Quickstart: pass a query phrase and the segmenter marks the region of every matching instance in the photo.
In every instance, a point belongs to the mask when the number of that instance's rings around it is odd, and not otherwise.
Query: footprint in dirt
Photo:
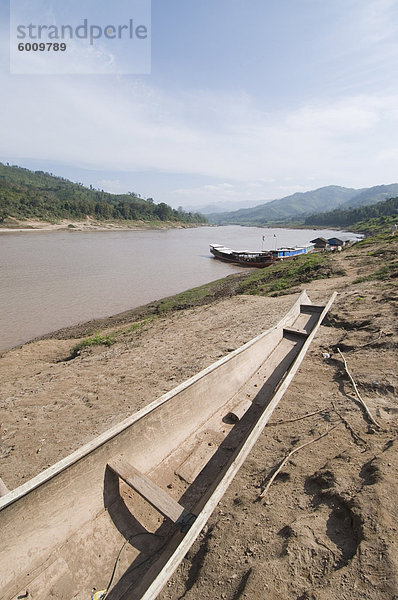
[[[312,514],[301,517],[282,529],[278,534],[284,538],[282,553],[288,555],[290,567],[296,575],[302,575],[315,581],[329,572],[343,568],[356,554],[361,537],[361,525],[346,501],[337,494],[333,492],[334,476],[330,470],[323,470],[307,478],[306,485],[307,493],[312,494],[312,503],[315,509]],[[310,575],[308,568],[311,564]]]

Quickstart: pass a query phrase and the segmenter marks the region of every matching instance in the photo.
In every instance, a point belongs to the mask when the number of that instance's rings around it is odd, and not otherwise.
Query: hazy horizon
[[[0,78],[2,93],[0,160],[35,170],[43,170],[114,193],[134,192],[177,207],[204,207],[210,204],[244,202],[254,206],[298,192],[312,190],[332,184],[355,189],[390,183],[396,180],[398,119],[398,83],[392,75],[398,67],[398,3],[394,0],[335,0],[331,2],[285,0],[276,3],[269,0],[253,0],[249,6],[242,0],[215,0],[196,3],[179,0],[153,0],[151,25],[152,61],[149,75],[117,74],[118,56],[98,55],[110,67],[108,75],[15,75],[10,73],[10,50],[9,1],[0,0]],[[105,8],[99,3],[70,0],[68,6],[78,21]],[[111,9],[117,22],[119,2],[126,10],[132,3],[120,0]],[[43,0],[31,0],[29,8],[46,4]]]

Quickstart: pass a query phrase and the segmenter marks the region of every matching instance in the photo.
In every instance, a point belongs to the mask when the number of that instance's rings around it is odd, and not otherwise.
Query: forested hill
[[[276,223],[281,224],[287,221],[299,221],[312,214],[335,209],[347,209],[360,206],[374,204],[388,198],[398,196],[398,183],[393,184],[376,186],[370,188],[356,189],[332,185],[305,192],[300,192],[247,209],[242,209],[234,212],[220,213],[206,215],[211,223],[219,224],[264,225]]]
[[[373,186],[373,187],[357,191],[360,192],[357,194],[350,200],[338,208],[343,210],[349,208],[357,208],[364,206],[372,205],[390,198],[395,198],[398,194],[398,186],[397,182],[392,184]]]
[[[373,205],[361,206],[357,208],[337,210],[311,215],[306,218],[304,222],[305,226],[312,226],[348,228],[366,232],[376,232],[388,228],[398,222],[398,198],[391,198]]]
[[[175,210],[163,202],[155,203],[152,198],[142,199],[138,194],[131,192],[124,194],[116,195],[92,188],[88,188],[78,183],[40,171],[31,171],[21,167],[5,165],[0,162],[0,223],[6,223],[8,218],[21,219],[32,219],[46,221],[52,221],[61,219],[80,220],[90,216],[99,220],[115,221],[121,220],[160,221],[171,221],[187,223],[206,223],[205,217],[198,213],[188,213],[181,209]]]
[[[282,222],[287,219],[299,218],[304,215],[322,211],[327,208],[336,208],[351,199],[358,191],[351,188],[346,188],[339,186],[332,185],[303,193],[301,192],[265,203],[249,209],[241,209],[233,212],[221,213],[206,215],[211,223],[224,224],[264,225],[269,223]]]

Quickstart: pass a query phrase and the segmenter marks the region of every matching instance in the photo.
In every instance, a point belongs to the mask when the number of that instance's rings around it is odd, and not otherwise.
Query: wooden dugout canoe
[[[7,600],[26,598],[30,600],[89,600],[94,590],[108,590],[106,598],[110,600],[148,600],[156,598],[191,546],[247,456],[294,376],[317,330],[335,298],[335,292],[325,306],[313,305],[304,291],[286,315],[278,324],[229,354],[26,483],[0,498],[0,598]]]

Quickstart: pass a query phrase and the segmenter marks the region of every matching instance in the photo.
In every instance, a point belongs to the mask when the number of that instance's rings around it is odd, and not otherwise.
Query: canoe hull
[[[0,526],[4,540],[0,554],[0,597],[13,600],[29,591],[31,600],[88,598],[92,589],[107,589],[118,552],[123,548],[116,583],[108,596],[110,600],[155,598],[194,541],[254,443],[286,388],[285,384],[296,370],[327,309],[301,309],[311,304],[304,291],[285,318],[278,324],[185,382],[22,486],[0,499]],[[154,481],[197,517],[188,531],[181,532],[177,526],[162,517],[109,469],[108,463],[119,456]],[[225,418],[241,400],[239,391],[254,377],[259,394],[253,397],[251,406],[237,424],[228,423]],[[289,335],[292,326],[307,333]],[[153,562],[146,574],[140,564],[146,555],[145,568]],[[165,547],[159,541],[159,536],[169,541]],[[205,448],[210,448],[210,455],[203,454]]]

